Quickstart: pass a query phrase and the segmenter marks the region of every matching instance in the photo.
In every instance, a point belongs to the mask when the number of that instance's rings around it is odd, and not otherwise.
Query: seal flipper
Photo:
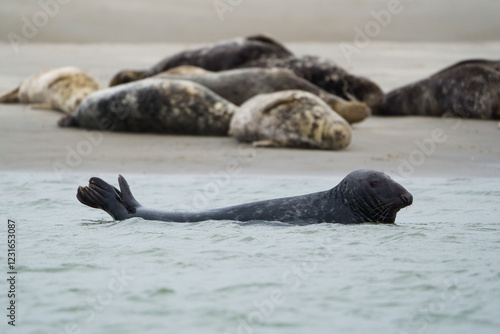
[[[38,103],[34,104],[30,104],[30,108],[32,109],[45,110],[53,110],[56,108],[50,103]]]
[[[0,103],[19,103],[20,101],[19,96],[19,92],[20,86],[16,87],[16,88],[6,92],[2,94],[0,94]]]
[[[58,124],[59,127],[79,127],[79,125],[74,116],[73,116],[67,115],[69,116],[65,116],[59,119],[57,124]]]
[[[136,211],[130,212],[129,209],[129,205],[125,204],[121,196],[122,195],[120,191],[99,178],[94,177],[89,180],[89,186],[83,187],[79,187],[77,193],[77,199],[83,204],[95,208],[101,209],[107,212],[116,220],[122,220],[130,217],[130,213],[134,213]]]
[[[125,178],[120,174],[119,175],[118,179],[119,183],[121,192],[121,197],[129,212],[134,213],[136,212],[136,208],[141,206],[141,204],[136,200],[132,194],[129,186]]]
[[[257,41],[268,44],[277,46],[278,47],[292,55],[292,52],[288,50],[285,46],[277,41],[271,37],[263,34],[259,34],[255,35],[247,36],[246,39],[250,41]]]
[[[276,142],[277,141],[264,139],[265,140],[258,140],[253,142],[252,145],[255,147],[269,147],[267,148],[275,147],[279,147],[280,145]]]

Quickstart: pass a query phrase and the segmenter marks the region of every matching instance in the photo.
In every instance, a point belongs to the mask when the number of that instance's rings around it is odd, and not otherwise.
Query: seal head
[[[351,210],[356,220],[363,220],[364,222],[395,223],[396,215],[402,208],[412,205],[413,197],[405,188],[385,174],[374,170],[357,170],[347,175],[338,186],[333,189],[334,195]]]

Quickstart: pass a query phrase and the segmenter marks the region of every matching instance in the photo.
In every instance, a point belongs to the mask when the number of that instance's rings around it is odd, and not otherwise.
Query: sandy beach
[[[74,172],[147,173],[183,173],[208,174],[226,170],[228,162],[241,164],[240,173],[266,175],[342,175],[356,169],[369,168],[381,170],[397,177],[498,177],[500,173],[500,132],[496,121],[489,121],[411,117],[389,118],[373,117],[353,127],[353,141],[349,148],[340,152],[291,149],[256,149],[238,144],[234,139],[227,137],[202,137],[88,132],[77,129],[61,129],[55,124],[62,114],[54,111],[34,110],[25,105],[13,105],[1,104],[0,109],[0,130],[3,139],[0,149],[0,169],[4,171],[43,171],[64,177]],[[288,43],[289,47],[298,54],[315,54],[331,58],[354,73],[368,77],[380,84],[385,91],[422,78],[456,61],[467,58],[495,58],[500,52],[500,42],[463,43],[417,43],[373,42],[349,62],[343,55],[338,43]],[[40,70],[73,64],[89,71],[106,83],[119,70],[129,68],[144,68],[170,54],[200,44],[113,44],[33,44],[23,45],[23,51],[15,55],[9,44],[0,44],[0,91],[13,88],[27,76]],[[436,130],[441,136],[437,142],[432,138]]]

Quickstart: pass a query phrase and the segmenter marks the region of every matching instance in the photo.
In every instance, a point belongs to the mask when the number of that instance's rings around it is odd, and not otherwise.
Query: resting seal
[[[120,174],[119,179],[120,191],[99,178],[92,177],[89,181],[89,186],[79,187],[77,193],[77,199],[82,203],[90,207],[102,209],[108,213],[116,220],[122,220],[134,217],[141,217],[148,220],[156,220],[176,222],[197,222],[209,220],[258,221],[276,221],[300,225],[320,223],[330,223],[353,224],[374,222],[383,223],[394,223],[398,210],[412,204],[413,197],[406,189],[383,173],[372,170],[357,170],[346,176],[337,186],[330,190],[306,195],[262,201],[200,212],[182,212],[162,211],[145,208],[134,198],[125,179]]]
[[[33,108],[46,109],[55,109],[71,115],[75,113],[80,103],[90,94],[100,89],[100,85],[97,80],[84,71],[74,67],[62,67],[38,73],[29,77],[22,82],[21,85],[10,91],[0,94],[0,103],[31,103]]]
[[[427,78],[412,84],[393,90],[387,94],[383,106],[379,109],[375,109],[376,114],[389,116],[408,115],[439,116],[450,115],[465,118],[500,119],[500,61],[474,60],[466,60],[453,65]]]
[[[114,131],[166,133],[173,134],[216,135],[227,135],[230,120],[237,107],[206,88],[194,82],[177,80],[168,80],[151,78],[95,92],[82,102],[75,116],[63,118],[59,122],[59,126],[75,126],[90,129]]]
[[[350,123],[355,123],[363,120],[371,114],[370,108],[365,103],[348,101],[327,92],[304,79],[297,77],[291,70],[279,68],[250,68],[229,70],[217,72],[210,72],[197,67],[189,66],[181,66],[156,75],[155,77],[170,79],[183,79],[196,82],[208,88],[229,101],[239,106],[251,98],[259,94],[271,93],[279,91],[290,90],[300,90],[309,92],[319,97]]]
[[[336,113],[322,100],[311,93],[295,90],[291,90],[259,95],[247,101],[237,110],[231,121],[229,134],[244,142],[253,142],[254,146],[269,147],[292,147],[337,150],[346,148],[351,143],[351,129],[348,123]]]
[[[217,71],[235,68],[245,63],[264,57],[283,57],[290,56],[291,52],[278,42],[269,37],[262,35],[257,35],[244,38],[239,38],[225,41],[195,49],[181,52],[166,58],[147,70],[129,70],[121,71],[112,78],[109,86],[113,86],[149,77],[178,66],[185,65],[190,65],[200,67],[212,71]]]
[[[384,95],[381,89],[377,84],[366,78],[354,76],[330,60],[314,56],[304,56],[300,57],[290,56],[288,57],[274,57],[262,58],[242,64],[240,67],[258,67],[273,68],[271,67],[285,68],[293,71],[299,77],[303,78],[326,91],[330,93],[348,100],[355,100],[363,102],[373,109],[379,107],[383,100]]]

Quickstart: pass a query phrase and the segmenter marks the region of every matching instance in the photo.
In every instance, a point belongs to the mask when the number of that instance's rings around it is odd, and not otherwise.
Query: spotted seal
[[[121,71],[112,78],[109,86],[113,86],[149,77],[170,69],[183,65],[190,65],[200,67],[207,70],[216,71],[224,70],[238,67],[242,64],[264,57],[283,57],[290,56],[291,52],[282,45],[270,37],[263,35],[256,35],[243,38],[238,38],[224,41],[194,49],[181,52],[168,57],[146,70],[129,70]]]
[[[337,150],[346,148],[351,143],[351,129],[348,123],[336,113],[322,100],[311,93],[297,90],[291,90],[259,95],[249,100],[240,107],[231,120],[229,134],[242,142],[252,142],[255,146],[266,147],[292,147]]]
[[[296,76],[291,70],[280,68],[249,68],[229,70],[217,72],[210,72],[197,67],[187,66],[181,66],[159,74],[155,77],[170,79],[183,79],[196,82],[208,88],[229,101],[239,106],[256,95],[287,90],[301,90],[309,92],[318,96],[340,115],[350,123],[356,123],[361,121],[368,117],[371,113],[370,109],[365,103],[353,101],[348,101],[327,92],[304,79]]]
[[[237,107],[214,93],[205,87],[191,81],[175,80],[166,80],[153,78],[143,80],[102,90],[92,94],[82,102],[75,116],[61,119],[58,124],[63,127],[73,126],[91,129],[114,131],[164,133],[173,134],[214,135],[227,135],[230,120]]]
[[[440,71],[427,78],[391,91],[386,95],[383,106],[373,111],[378,115],[390,116],[409,115],[434,116],[454,116],[464,118],[495,119],[500,119],[500,61],[492,61],[480,59],[462,61]]]
[[[360,101],[365,103],[371,108],[377,108],[381,105],[384,95],[380,87],[374,82],[366,78],[353,75],[330,60],[316,56],[307,55],[298,57],[293,55],[288,57],[270,57],[257,59],[243,64],[239,67],[246,67],[285,68],[293,71],[299,77],[303,78],[321,88],[327,92],[343,98],[347,100]]]
[[[154,210],[142,206],[133,196],[126,180],[120,175],[118,179],[120,190],[110,185],[101,179],[94,177],[89,180],[89,186],[79,187],[77,191],[77,199],[84,205],[104,210],[116,220],[123,220],[134,217],[141,217],[148,220],[155,220],[175,222],[198,222],[210,220],[225,220],[245,222],[250,221],[276,221],[293,224],[302,225],[321,223],[357,224],[362,223],[394,223],[399,210],[412,204],[414,197],[402,186],[383,173],[373,170],[357,170],[349,174],[335,187],[326,191],[299,196],[267,200],[200,212],[182,212]]]
[[[32,104],[32,108],[58,110],[70,115],[75,114],[79,105],[87,96],[101,88],[99,81],[83,70],[75,67],[62,67],[40,72],[27,78],[16,88],[0,95],[0,103],[19,103]]]

